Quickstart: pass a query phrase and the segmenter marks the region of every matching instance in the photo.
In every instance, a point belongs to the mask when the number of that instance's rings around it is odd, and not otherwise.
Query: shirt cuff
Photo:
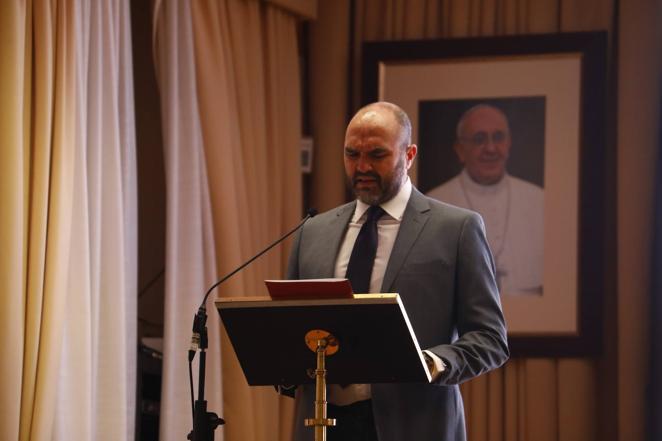
[[[428,362],[428,367],[431,373],[431,382],[438,380],[442,373],[446,370],[446,366],[442,359],[432,352],[428,350],[423,350],[424,355],[426,362],[431,359],[432,363]]]

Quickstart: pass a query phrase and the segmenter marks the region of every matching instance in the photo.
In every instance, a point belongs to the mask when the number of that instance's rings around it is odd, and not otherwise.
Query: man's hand
[[[423,355],[426,362],[429,370],[431,374],[431,382],[435,382],[446,369],[445,362],[444,364],[443,360],[430,351],[424,349]]]

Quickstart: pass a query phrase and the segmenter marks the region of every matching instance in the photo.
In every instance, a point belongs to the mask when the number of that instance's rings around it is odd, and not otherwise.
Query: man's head
[[[411,123],[405,112],[398,106],[385,102],[377,102],[364,107],[357,112],[348,125],[345,136],[344,159],[345,170],[349,185],[360,200],[370,205],[378,205],[393,198],[406,180],[406,172],[410,167],[417,151],[417,146],[411,143]]]
[[[494,185],[505,175],[505,169],[511,145],[511,140],[509,124],[505,114],[500,110],[490,105],[480,104],[469,109],[463,114],[457,126],[457,139],[454,147],[460,161],[464,166],[471,178],[476,182],[483,185]]]

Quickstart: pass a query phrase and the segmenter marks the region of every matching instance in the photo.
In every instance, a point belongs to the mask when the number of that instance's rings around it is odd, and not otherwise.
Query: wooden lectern
[[[298,299],[275,300],[269,297],[218,298],[216,305],[249,385],[297,385],[316,382],[315,417],[306,420],[306,425],[315,426],[315,441],[326,441],[326,426],[335,425],[335,421],[326,417],[326,383],[339,384],[407,382],[429,382],[431,377],[402,302],[398,294],[358,294],[350,298]]]

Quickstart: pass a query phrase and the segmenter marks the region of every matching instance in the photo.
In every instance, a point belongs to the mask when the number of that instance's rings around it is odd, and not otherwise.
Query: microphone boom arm
[[[211,292],[217,287],[265,253],[280,243],[303,226],[306,221],[317,214],[316,209],[309,209],[306,215],[298,225],[247,261],[212,285],[207,291],[194,317],[193,326],[193,332],[191,340],[191,346],[188,352],[189,369],[197,351],[200,351],[199,375],[198,380],[198,398],[193,405],[193,430],[188,434],[187,439],[193,441],[213,441],[215,428],[220,425],[225,424],[224,420],[214,413],[207,411],[207,402],[204,397],[206,360],[206,351],[208,344],[206,302]],[[193,389],[190,396],[193,397]],[[191,389],[194,387],[191,382]]]
[[[247,261],[215,283],[208,289],[202,302],[199,308],[204,308],[208,297],[212,291],[228,279],[251,263],[265,253],[277,245],[288,237],[302,227],[305,222],[317,214],[316,209],[309,209],[307,214],[297,226],[285,234]]]

